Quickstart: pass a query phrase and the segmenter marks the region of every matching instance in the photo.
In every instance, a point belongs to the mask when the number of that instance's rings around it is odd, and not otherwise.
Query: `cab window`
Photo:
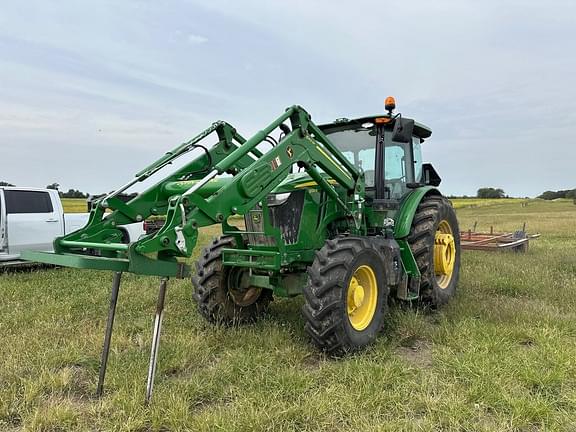
[[[384,153],[385,157],[384,169],[385,193],[386,197],[390,199],[400,199],[407,191],[406,183],[410,183],[414,182],[414,168],[411,162],[411,149],[412,143],[404,143],[392,141],[392,131],[385,131],[385,149]]]
[[[422,156],[420,138],[414,136],[413,140],[413,144],[414,166],[414,178],[415,182],[420,182],[422,175]]]

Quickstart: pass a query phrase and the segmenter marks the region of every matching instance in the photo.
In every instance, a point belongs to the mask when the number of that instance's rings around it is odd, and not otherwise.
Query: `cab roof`
[[[375,123],[375,118],[391,118],[388,114],[384,115],[376,115],[352,119],[343,118],[337,119],[334,122],[321,125],[318,126],[322,131],[336,128],[347,129],[354,126],[360,126],[365,123]],[[426,139],[430,137],[432,133],[431,129],[425,125],[415,121],[414,132],[413,130],[414,135],[422,139]]]

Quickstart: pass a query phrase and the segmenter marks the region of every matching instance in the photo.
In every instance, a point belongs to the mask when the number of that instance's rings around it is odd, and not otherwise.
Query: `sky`
[[[303,106],[320,125],[341,117],[352,118],[384,112],[384,100],[389,94],[396,97],[398,111],[432,128],[432,137],[423,146],[424,160],[432,163],[443,179],[440,189],[447,195],[474,195],[479,187],[499,187],[512,196],[535,196],[546,190],[576,188],[576,2],[569,0],[532,1],[500,0],[370,1],[312,0],[270,1],[242,0],[127,0],[117,1],[31,0],[4,2],[0,8],[0,179],[17,185],[42,187],[56,181],[64,191],[72,188],[92,193],[107,192],[127,182],[137,171],[218,120],[226,120],[247,137],[268,124],[294,103]]]

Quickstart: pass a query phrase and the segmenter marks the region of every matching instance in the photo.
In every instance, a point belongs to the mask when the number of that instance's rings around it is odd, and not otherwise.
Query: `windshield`
[[[328,133],[329,138],[334,145],[343,153],[345,157],[357,167],[361,167],[365,174],[365,185],[368,187],[374,187],[375,171],[375,153],[376,137],[373,130],[363,129],[351,129]]]

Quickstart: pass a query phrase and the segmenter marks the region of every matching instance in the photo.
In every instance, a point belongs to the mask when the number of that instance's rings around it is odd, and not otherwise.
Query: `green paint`
[[[419,204],[426,195],[440,195],[440,192],[435,188],[431,186],[424,186],[410,191],[403,199],[401,205],[400,210],[395,218],[395,223],[394,236],[397,240],[405,237],[409,234],[413,219]]]
[[[400,247],[400,250],[403,267],[408,275],[415,278],[420,278],[421,275],[418,266],[410,248],[407,241],[404,239],[396,239]]]

